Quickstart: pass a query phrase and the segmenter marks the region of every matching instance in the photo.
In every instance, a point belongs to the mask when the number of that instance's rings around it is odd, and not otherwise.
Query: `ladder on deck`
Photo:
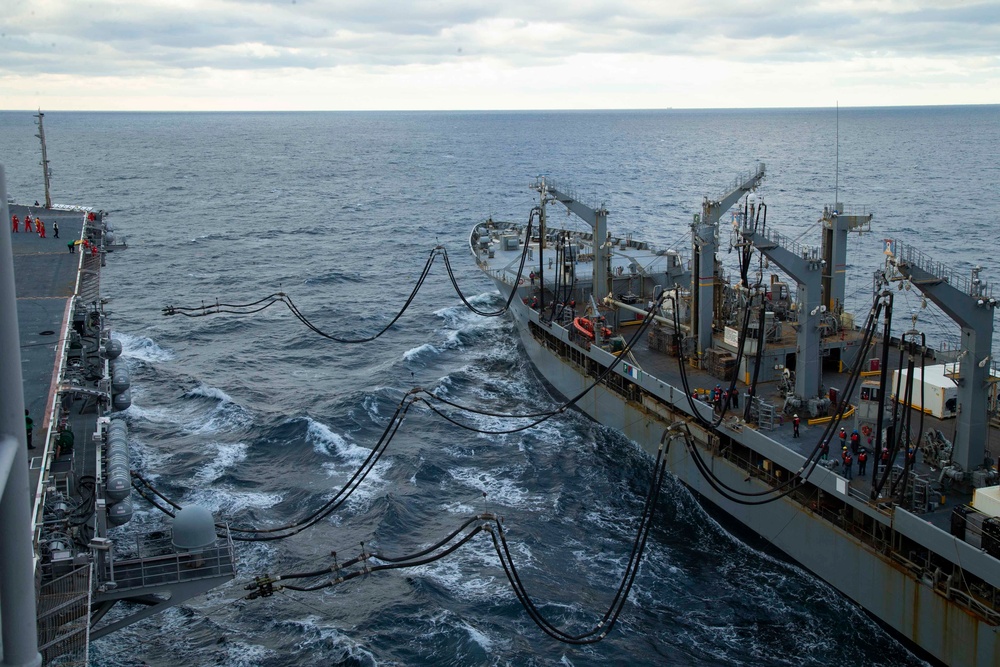
[[[774,405],[763,400],[758,397],[754,397],[752,412],[756,414],[756,420],[759,428],[763,430],[774,430],[775,426],[777,410]]]

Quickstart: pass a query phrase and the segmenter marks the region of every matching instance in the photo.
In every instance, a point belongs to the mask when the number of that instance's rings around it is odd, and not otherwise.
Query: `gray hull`
[[[969,611],[977,603],[934,575],[932,568],[908,560],[919,555],[905,553],[914,544],[958,564],[995,587],[1000,581],[995,559],[899,507],[885,515],[851,494],[851,488],[838,476],[825,469],[815,469],[809,481],[850,511],[839,517],[790,497],[758,506],[739,505],[720,495],[707,483],[684,448],[676,445],[668,453],[668,468],[691,489],[754,532],[925,651],[948,665],[998,666],[998,626]],[[631,398],[600,383],[576,405],[597,422],[620,431],[653,456],[666,427],[679,419],[690,419],[690,407],[682,391],[650,375],[635,380]],[[593,382],[593,377],[554,350],[560,340],[571,344],[566,331],[557,326],[539,325],[537,313],[515,298],[511,310],[523,345],[536,370],[563,396],[574,396]],[[729,486],[757,492],[772,489],[774,483],[723,456],[714,455],[708,443],[718,441],[716,435],[692,428],[699,447],[718,477]],[[722,437],[745,446],[788,470],[797,470],[796,454],[761,432],[735,425],[718,429]],[[595,346],[583,353],[606,366],[613,357]],[[513,286],[492,277],[503,295],[508,295]],[[550,343],[544,346],[536,335],[543,328]]]

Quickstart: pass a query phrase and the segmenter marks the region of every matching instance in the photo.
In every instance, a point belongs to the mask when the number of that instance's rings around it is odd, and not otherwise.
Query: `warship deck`
[[[61,365],[72,324],[73,301],[78,292],[83,299],[99,299],[100,256],[82,252],[82,246],[77,246],[70,253],[68,244],[83,239],[88,211],[81,209],[66,210],[35,208],[12,204],[9,211],[21,221],[18,233],[12,233],[10,220],[6,221],[12,242],[23,379],[24,403],[33,420],[33,443],[36,448],[30,451],[30,483],[38,498],[39,478],[44,457],[54,457],[55,411]],[[67,425],[76,435],[76,459],[81,465],[94,460],[93,434],[96,417],[94,413],[82,414],[74,410]],[[47,238],[41,238],[37,232],[24,232],[23,220],[28,211],[44,220]],[[71,465],[69,459],[50,463],[54,473]],[[91,473],[81,468],[74,473],[76,477]],[[59,224],[59,238],[54,237],[54,222]]]

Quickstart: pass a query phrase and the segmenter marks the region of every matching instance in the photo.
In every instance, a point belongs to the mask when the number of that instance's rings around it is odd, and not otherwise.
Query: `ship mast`
[[[47,158],[47,153],[43,123],[44,114],[39,110],[35,116],[39,130],[37,136],[40,140],[41,144],[42,158],[41,164],[43,168],[45,196],[45,208],[50,210],[52,206],[50,194],[50,181],[51,171],[49,167],[49,162]]]

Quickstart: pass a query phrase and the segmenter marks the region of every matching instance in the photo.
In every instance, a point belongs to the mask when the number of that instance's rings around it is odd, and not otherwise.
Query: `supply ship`
[[[822,207],[819,236],[808,246],[767,226],[767,206],[757,191],[766,173],[761,163],[717,199],[706,198],[691,223],[691,256],[608,231],[608,209],[588,205],[548,178],[533,183],[540,200],[525,222],[484,221],[473,228],[469,245],[478,265],[511,301],[510,311],[529,359],[547,384],[596,421],[619,430],[653,456],[664,442],[669,469],[715,512],[729,518],[831,585],[929,657],[949,665],[1000,665],[1000,495],[996,465],[996,372],[991,354],[995,297],[977,269],[963,277],[900,240],[883,241],[884,265],[874,276],[870,312],[853,314],[844,307],[849,234],[871,232],[872,213],[835,203]],[[932,350],[915,324],[899,337],[892,334],[893,292],[916,289],[951,318],[962,333],[959,350]],[[579,218],[579,227],[556,228],[547,221],[553,203]],[[728,237],[728,247],[739,256],[739,275],[729,275],[718,256]]]
[[[5,315],[0,330],[0,381],[3,385],[0,419],[0,532],[0,597],[3,638],[0,648],[4,664],[89,665],[90,642],[231,580],[236,575],[233,543],[224,525],[218,527],[209,511],[193,505],[177,511],[169,530],[146,534],[122,533],[133,512],[128,426],[122,411],[130,407],[130,381],[120,342],[113,337],[100,278],[110,254],[125,249],[124,237],[117,237],[107,213],[90,207],[52,204],[49,186],[50,173],[45,144],[42,112],[36,114],[45,180],[45,203],[19,204],[7,196],[4,172],[0,166],[0,208],[7,228],[0,238],[0,304]]]

